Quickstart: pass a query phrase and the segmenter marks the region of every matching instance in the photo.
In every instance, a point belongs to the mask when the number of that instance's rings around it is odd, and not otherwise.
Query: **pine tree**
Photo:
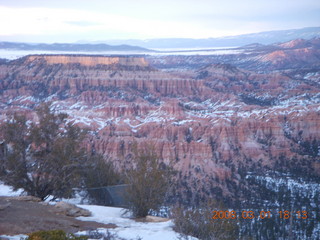
[[[82,169],[85,168],[86,156],[84,149],[81,147],[81,143],[86,133],[78,127],[66,122],[67,114],[55,114],[50,111],[49,104],[43,104],[36,111],[39,122],[28,124],[26,117],[22,115],[14,114],[0,127],[8,152],[0,158],[2,169],[1,180],[17,189],[20,188],[24,189],[27,194],[38,197],[44,200],[50,195],[54,197],[62,197],[70,194],[72,187],[76,186],[79,182]]]

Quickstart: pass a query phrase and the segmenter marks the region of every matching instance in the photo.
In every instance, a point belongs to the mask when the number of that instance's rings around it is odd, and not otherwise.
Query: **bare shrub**
[[[131,170],[130,168],[126,175],[129,186],[128,188],[127,199],[129,204],[129,208],[135,217],[144,217],[148,215],[151,210],[157,211],[161,207],[165,200],[172,178],[173,170],[172,172],[171,168],[161,163],[152,146],[146,146],[145,148],[138,151],[136,151],[134,158],[134,165]]]

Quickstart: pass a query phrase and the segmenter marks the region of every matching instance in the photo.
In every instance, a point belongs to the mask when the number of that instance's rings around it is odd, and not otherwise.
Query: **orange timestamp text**
[[[282,219],[296,218],[299,219],[307,219],[308,217],[308,213],[309,212],[300,210],[298,211],[293,211],[283,210],[273,213],[270,211],[261,211],[243,210],[239,212],[232,210],[225,210],[227,211],[219,210],[214,210],[216,211],[212,211],[212,219],[252,219],[256,218],[261,219],[267,219],[276,216]]]

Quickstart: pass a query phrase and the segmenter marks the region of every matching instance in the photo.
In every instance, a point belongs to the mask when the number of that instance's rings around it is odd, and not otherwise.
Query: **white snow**
[[[78,116],[78,117],[74,119],[74,124],[78,124],[79,123],[89,126],[91,125],[92,121],[90,118],[82,116]]]
[[[96,118],[92,119],[99,125],[98,131],[99,131],[104,128],[108,125],[108,121],[110,120],[105,120],[102,118]]]
[[[116,234],[120,237],[127,239],[135,239],[140,236],[143,240],[170,240],[179,239],[179,234],[173,231],[173,223],[171,220],[167,222],[155,223],[149,223],[137,222],[129,218],[128,213],[126,216],[122,216],[124,209],[120,208],[108,207],[89,205],[77,205],[80,207],[90,210],[92,213],[92,217],[79,217],[78,220],[89,221],[94,221],[106,224],[111,223],[116,224],[118,227],[114,229],[109,229],[109,232]],[[106,230],[101,229],[101,233]],[[195,240],[197,238],[192,238]]]
[[[132,125],[130,119],[128,118],[122,121],[132,128],[132,131],[137,131],[135,128],[139,127],[143,124]]]
[[[299,192],[300,196],[302,196],[310,199],[314,199],[317,193],[318,195],[320,191],[320,184],[319,184],[315,182],[306,182],[301,178],[294,179],[287,175],[275,177],[268,176],[268,174],[263,176],[256,175],[249,173],[248,174],[245,179],[252,178],[253,178],[262,185],[266,187],[266,188],[275,192],[279,192],[281,187],[285,186],[289,189],[292,195],[295,192]]]
[[[6,235],[0,235],[0,239],[17,240],[22,240],[28,237],[27,235],[22,235],[23,234],[19,235],[12,236]]]
[[[0,196],[20,196],[24,190],[20,189],[17,191],[13,191],[13,188],[10,186],[3,184],[0,180]]]
[[[186,123],[194,122],[194,120],[179,120],[181,121],[176,121],[172,123],[173,125],[178,126],[184,125]]]
[[[71,106],[70,105],[70,109],[74,109],[81,110],[88,108],[87,107],[84,102],[77,102]]]

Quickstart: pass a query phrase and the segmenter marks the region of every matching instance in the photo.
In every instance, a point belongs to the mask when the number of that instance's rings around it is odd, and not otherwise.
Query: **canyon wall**
[[[201,189],[205,185],[205,191],[215,191],[218,186],[226,193],[230,190],[225,185],[229,180],[237,183],[240,179],[241,171],[245,170],[294,168],[303,161],[303,171],[317,172],[320,161],[320,81],[320,68],[309,68],[293,69],[300,60],[289,60],[284,71],[260,71],[260,67],[255,71],[249,70],[266,60],[265,56],[275,56],[280,49],[270,52],[264,52],[250,60],[246,69],[242,69],[229,64],[212,62],[213,56],[169,57],[110,57],[70,55],[44,55],[30,56],[6,63],[0,63],[0,121],[4,120],[9,112],[27,112],[31,119],[35,107],[45,101],[51,101],[52,110],[69,113],[69,121],[90,129],[92,134],[86,144],[88,149],[93,149],[112,159],[119,168],[129,166],[132,155],[132,146],[136,143],[141,147],[152,144],[160,158],[166,163],[172,163],[175,169],[179,171],[182,179],[189,179],[187,186]],[[186,68],[183,64],[178,71],[172,71],[173,59],[191,61],[199,58],[205,64],[195,69]],[[312,53],[308,51],[294,51],[303,59]],[[154,68],[156,62],[161,63],[167,71],[158,70]],[[290,58],[291,55],[284,50],[281,59]],[[224,56],[230,60],[237,56]],[[281,67],[286,66],[282,60]],[[278,64],[276,60],[271,63]]]
[[[142,57],[118,57],[70,56],[62,56],[58,55],[50,56],[29,56],[25,58],[22,64],[20,59],[14,67],[16,72],[12,72],[11,68],[0,66],[0,76],[3,80],[0,84],[4,87],[10,89],[18,89],[25,92],[24,88],[28,88],[32,85],[46,85],[46,92],[69,91],[74,94],[93,89],[104,90],[109,91],[126,88],[130,91],[140,92],[140,95],[149,92],[158,96],[188,95],[201,94],[204,87],[202,81],[195,81],[189,77],[182,77],[178,75],[155,70],[149,67],[147,61]],[[70,64],[78,63],[78,65],[70,65]],[[13,77],[15,81],[10,81]],[[36,89],[31,88],[32,91]]]

